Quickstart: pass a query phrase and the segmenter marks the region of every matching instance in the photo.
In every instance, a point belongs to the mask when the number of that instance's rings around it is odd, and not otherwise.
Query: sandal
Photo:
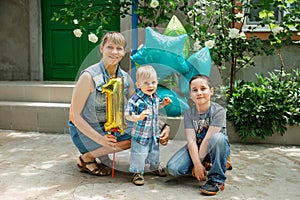
[[[142,174],[140,173],[135,173],[133,176],[133,177],[132,181],[135,185],[140,186],[144,185],[144,178]]]
[[[160,165],[159,165],[158,169],[150,172],[153,173],[151,174],[162,177],[166,177],[167,176],[167,172],[166,168]]]
[[[77,166],[81,171],[86,172],[92,175],[105,176],[110,175],[110,171],[106,169],[100,164],[96,163],[96,161],[92,161],[88,162],[83,161],[82,157],[80,156],[79,155],[79,160],[81,165],[77,164]],[[95,168],[92,170],[88,168],[87,169],[87,165],[89,165],[90,164],[96,164],[97,168]]]
[[[112,173],[111,168],[102,163],[97,163],[98,168],[104,173],[105,171],[106,174],[104,175],[110,175]]]

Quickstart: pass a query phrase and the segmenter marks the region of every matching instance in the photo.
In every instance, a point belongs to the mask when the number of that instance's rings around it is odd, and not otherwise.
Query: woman
[[[102,86],[106,84],[109,78],[114,77],[124,77],[124,94],[128,99],[134,92],[134,87],[130,77],[119,65],[119,63],[125,55],[126,40],[122,34],[117,32],[109,32],[104,35],[100,45],[100,53],[102,53],[102,60],[98,63],[93,65],[82,71],[73,93],[70,109],[69,120],[69,127],[72,139],[75,145],[81,154],[77,161],[77,165],[80,170],[95,175],[109,175],[111,172],[110,168],[103,164],[109,160],[108,154],[117,151],[121,151],[130,148],[131,144],[131,136],[126,134],[122,135],[118,133],[114,136],[104,131],[104,124],[106,121],[106,98],[105,94],[102,94]],[[170,128],[164,125],[162,133],[164,142],[168,140]],[[99,165],[96,161],[97,157],[101,162]]]

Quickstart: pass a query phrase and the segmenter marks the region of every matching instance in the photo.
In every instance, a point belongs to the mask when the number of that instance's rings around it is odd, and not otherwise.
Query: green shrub
[[[267,136],[271,136],[275,131],[282,135],[285,133],[287,124],[291,125],[300,124],[300,96],[299,77],[300,71],[295,69],[293,74],[289,73],[283,75],[281,80],[279,75],[274,72],[268,74],[271,77],[265,77],[261,75],[257,75],[257,82],[249,82],[241,81],[235,82],[235,88],[232,97],[227,96],[227,119],[233,122],[234,126],[239,133],[239,137],[245,141],[247,137],[251,137],[263,139]],[[227,95],[229,92],[227,88]]]

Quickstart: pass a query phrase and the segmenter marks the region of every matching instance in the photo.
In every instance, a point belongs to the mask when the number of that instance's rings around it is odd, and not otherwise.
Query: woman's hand
[[[115,136],[111,134],[107,134],[103,136],[101,140],[101,145],[112,149],[115,150],[116,150],[117,139],[116,136]]]
[[[192,171],[192,175],[199,181],[205,181],[206,179],[206,175],[207,173],[204,166],[201,164],[198,165],[193,167]]]

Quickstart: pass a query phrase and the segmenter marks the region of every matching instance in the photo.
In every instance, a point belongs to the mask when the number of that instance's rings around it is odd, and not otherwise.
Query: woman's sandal
[[[80,156],[79,155],[80,164],[77,164],[77,166],[81,171],[89,173],[89,174],[101,176],[106,176],[111,174],[111,171],[104,167],[103,165],[99,164],[95,161],[87,162],[83,161],[82,157]],[[94,164],[98,167],[92,170],[88,168],[87,169],[87,165],[89,165],[90,164]]]

